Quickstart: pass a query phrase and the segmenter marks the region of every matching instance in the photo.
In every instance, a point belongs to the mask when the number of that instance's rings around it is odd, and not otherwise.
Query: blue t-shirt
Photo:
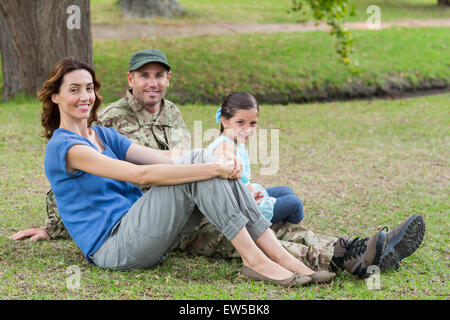
[[[66,153],[74,145],[88,145],[99,151],[89,140],[71,131],[60,128],[55,130],[47,145],[44,163],[46,175],[54,192],[58,209],[64,225],[75,242],[82,251],[88,261],[92,262],[90,256],[105,242],[113,228],[128,211],[138,198],[142,196],[141,190],[135,185],[130,183],[102,177],[78,170],[72,173],[66,171]],[[115,159],[124,160],[126,153],[132,142],[112,128],[93,126],[95,131],[105,147],[104,155]]]

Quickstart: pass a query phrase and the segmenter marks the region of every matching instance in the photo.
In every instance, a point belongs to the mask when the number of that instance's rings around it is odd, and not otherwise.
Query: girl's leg
[[[274,208],[274,214],[271,221],[274,224],[280,221],[285,221],[293,224],[297,224],[301,222],[304,217],[304,213],[303,204],[299,197],[292,195],[280,196],[275,203]]]
[[[293,224],[297,224],[302,221],[304,217],[304,213],[303,204],[300,198],[296,196],[294,192],[290,187],[286,186],[277,186],[279,187],[268,188],[267,191],[270,197],[277,198],[274,208],[274,214],[271,220],[272,224],[275,224],[280,221],[285,221]]]
[[[279,197],[287,195],[295,195],[294,191],[288,186],[275,186],[277,187],[267,188],[266,190],[268,193],[270,197],[278,198]]]

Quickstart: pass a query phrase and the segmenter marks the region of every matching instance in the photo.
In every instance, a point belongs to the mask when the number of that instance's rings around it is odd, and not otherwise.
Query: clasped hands
[[[234,154],[230,153],[225,153],[223,154],[218,154],[215,162],[220,166],[220,177],[224,179],[232,179],[236,180],[241,178],[242,174],[242,163]]]

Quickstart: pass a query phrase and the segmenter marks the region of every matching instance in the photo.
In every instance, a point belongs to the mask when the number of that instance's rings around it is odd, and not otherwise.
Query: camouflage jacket
[[[118,132],[128,137],[134,142],[138,144],[157,149],[165,150],[172,149],[190,149],[190,136],[180,111],[176,105],[165,99],[162,100],[160,111],[157,115],[153,115],[146,110],[134,97],[128,90],[126,96],[99,111],[97,124],[102,126],[115,128]],[[70,237],[62,222],[59,214],[57,210],[56,201],[52,191],[49,191],[46,199],[47,211],[47,215],[44,228],[52,239]],[[150,188],[146,186],[140,186],[144,193]]]
[[[159,113],[155,116],[148,112],[134,97],[129,90],[127,92],[126,97],[115,102],[101,110],[98,115],[98,125],[108,127],[112,127],[122,134],[128,137],[134,142],[138,144],[157,149],[165,150],[172,149],[184,149],[189,148],[189,132],[188,132],[180,111],[175,104],[165,99],[162,100]]]

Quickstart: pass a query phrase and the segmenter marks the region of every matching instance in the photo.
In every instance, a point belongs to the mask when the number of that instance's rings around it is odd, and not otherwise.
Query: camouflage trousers
[[[289,252],[310,268],[316,271],[321,270],[328,270],[334,253],[334,243],[339,239],[335,237],[317,234],[299,225],[286,222],[277,226],[270,231],[274,232],[281,245]],[[222,235],[204,218],[200,225],[179,244],[178,249],[194,254],[210,256],[218,256],[222,258],[238,258],[239,254],[228,240]]]
[[[288,223],[282,224],[278,224],[271,229],[275,234],[284,248],[310,268],[317,271],[329,268],[334,251],[334,244],[338,238],[317,234],[299,225]],[[198,227],[181,241],[177,248],[192,254],[210,256],[217,256],[223,258],[239,258],[239,255],[230,242],[207,220],[203,219]],[[47,216],[45,224],[45,229],[52,239],[69,239],[70,235],[65,228],[57,209],[56,202],[53,192],[49,191],[46,198],[47,208]]]

